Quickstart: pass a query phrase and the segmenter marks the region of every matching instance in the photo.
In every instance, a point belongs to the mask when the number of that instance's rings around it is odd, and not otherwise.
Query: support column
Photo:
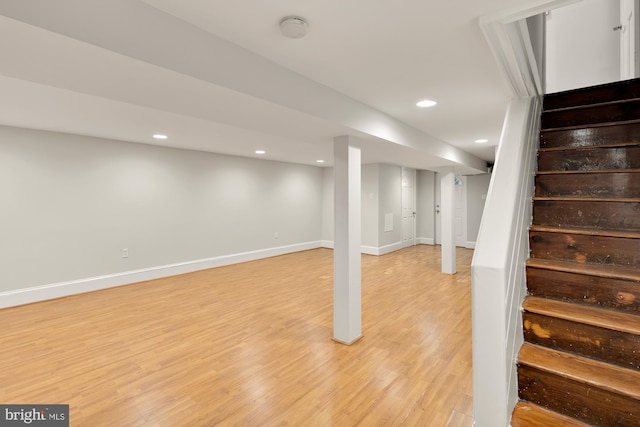
[[[334,195],[335,199],[334,246],[334,341],[349,345],[358,340],[362,336],[361,323],[361,153],[359,145],[352,136],[339,136],[334,139]]]
[[[452,167],[442,171],[441,188],[441,267],[443,273],[452,274],[456,274],[456,253],[454,223],[454,218],[455,182],[455,175],[454,168]]]

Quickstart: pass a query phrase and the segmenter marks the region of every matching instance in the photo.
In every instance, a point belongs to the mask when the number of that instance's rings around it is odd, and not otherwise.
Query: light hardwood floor
[[[0,310],[0,403],[70,403],[71,426],[393,426],[397,425],[446,427],[472,426],[471,316],[470,277],[471,250],[457,249],[458,274],[451,276],[440,273],[439,247],[420,245],[382,256],[363,256],[363,338],[350,347],[332,341],[332,250],[319,249],[104,290],[40,303]]]

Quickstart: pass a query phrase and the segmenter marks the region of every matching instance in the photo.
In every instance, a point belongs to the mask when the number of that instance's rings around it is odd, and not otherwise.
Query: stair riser
[[[576,354],[614,364],[627,368],[640,369],[640,336],[629,333],[611,330],[590,325],[533,313],[525,312],[523,316],[523,324],[525,341],[555,349],[571,352]]]
[[[636,100],[627,102],[603,105],[589,106],[576,109],[544,112],[542,114],[541,129],[549,129],[593,125],[603,123],[615,123],[635,120],[640,118],[640,101]]]
[[[563,147],[585,147],[623,143],[631,143],[640,142],[640,123],[632,123],[613,126],[566,130],[546,131],[542,131],[540,137],[540,148],[545,149],[551,149]]]
[[[568,174],[538,175],[536,178],[536,197],[586,197],[609,198],[640,198],[640,173],[616,172],[618,173],[588,173]]]
[[[579,304],[611,309],[626,312],[640,314],[640,282],[591,276],[580,274],[534,268],[527,268],[527,287],[530,295]]]
[[[624,396],[589,385],[584,384],[527,366],[518,366],[518,372],[519,394],[522,399],[596,426],[632,426],[637,427],[640,423],[640,403]]]
[[[600,202],[578,201],[556,201],[536,200],[533,207],[533,225],[539,225],[604,230],[608,229],[634,231],[640,230],[640,203],[624,202]]]
[[[635,98],[640,98],[640,83],[636,80],[629,80],[622,82],[617,82],[613,84],[609,84],[554,94],[549,94],[544,97],[543,106],[545,110],[549,110],[561,108],[572,107],[579,105],[585,105],[623,100]]]
[[[530,235],[530,241],[531,257],[551,259],[603,265],[616,265],[634,267],[640,267],[640,257],[636,255],[640,252],[640,239],[636,239],[569,234],[532,231]]]
[[[538,171],[582,171],[615,170],[640,168],[640,146],[628,146],[626,147],[616,147],[593,149],[592,148],[575,150],[545,151],[539,153],[538,162]]]

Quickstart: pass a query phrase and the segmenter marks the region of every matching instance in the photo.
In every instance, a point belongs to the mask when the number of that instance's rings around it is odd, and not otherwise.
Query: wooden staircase
[[[520,401],[513,412],[511,423],[512,427],[547,426],[640,426],[640,79],[548,95],[544,98],[541,136],[533,211],[533,224],[530,230],[530,258],[527,263],[527,296],[523,304],[523,322],[525,342],[518,355],[518,380]]]

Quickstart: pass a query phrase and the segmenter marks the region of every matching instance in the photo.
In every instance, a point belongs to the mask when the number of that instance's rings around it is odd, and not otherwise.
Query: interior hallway
[[[457,275],[440,274],[440,246],[419,245],[378,257],[363,255],[363,339],[349,347],[332,342],[333,250],[318,249],[73,296],[51,301],[0,310],[0,403],[69,403],[71,426],[202,426],[219,425],[264,426],[284,425],[351,426],[472,426],[472,412],[470,264],[473,250],[457,248]]]

